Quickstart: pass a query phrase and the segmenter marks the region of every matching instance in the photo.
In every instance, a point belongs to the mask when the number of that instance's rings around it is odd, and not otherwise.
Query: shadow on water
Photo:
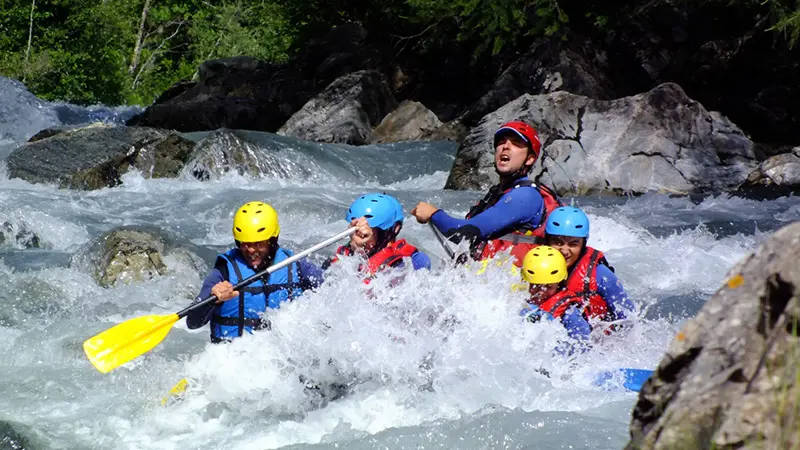
[[[642,318],[646,320],[654,320],[663,319],[673,323],[679,322],[695,316],[706,302],[712,296],[698,291],[689,291],[691,292],[674,295],[669,295],[657,298],[654,302],[647,307]]]

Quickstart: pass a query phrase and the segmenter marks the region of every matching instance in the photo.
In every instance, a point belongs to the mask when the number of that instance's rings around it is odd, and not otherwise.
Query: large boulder
[[[136,226],[117,227],[107,232],[83,246],[72,258],[70,266],[90,273],[102,287],[112,287],[120,283],[125,284],[146,281],[161,275],[167,274],[169,270],[165,262],[166,257],[172,257],[183,265],[199,272],[205,270],[205,264],[199,254],[199,250],[185,239],[154,227]]]
[[[721,115],[706,110],[701,104],[688,98],[678,85],[666,83],[646,93],[611,101],[597,100],[564,92],[533,96],[524,95],[487,116],[472,130],[460,147],[446,186],[451,189],[484,189],[498,181],[493,165],[492,135],[503,122],[514,119],[528,121],[537,129],[544,144],[542,156],[534,169],[533,176],[557,190],[561,194],[615,193],[620,194],[649,192],[686,193],[733,189],[743,183],[756,165],[753,143],[733,124]]]
[[[800,147],[796,147],[792,152],[772,156],[760,163],[758,167],[751,174],[748,178],[747,184],[752,186],[759,185],[771,186],[770,185],[782,186],[790,188],[800,188]]]
[[[322,89],[340,76],[359,70],[376,68],[383,56],[365,42],[367,33],[359,24],[348,24],[334,28],[322,38],[311,41],[297,57],[284,64],[272,64],[245,56],[206,61],[200,67],[195,81],[184,81],[170,88],[142,113],[129,120],[126,124],[172,129],[180,131],[202,131],[223,128],[256,130],[274,132],[295,112]]]
[[[123,174],[131,168],[139,169],[144,175],[152,178],[176,177],[192,153],[195,143],[172,132],[147,128],[101,125],[63,131],[49,137],[25,144],[15,149],[7,159],[9,178],[20,178],[33,183],[54,183],[63,187],[88,190],[119,185]]]
[[[279,129],[277,134],[295,137],[310,141],[359,145],[367,143],[373,127],[379,124],[386,114],[393,110],[397,105],[385,76],[376,71],[360,71],[342,76],[329,85],[324,91],[310,100]]]
[[[629,449],[674,449],[697,448],[738,449],[786,449],[800,447],[800,267],[797,263],[797,255],[800,250],[800,223],[795,223],[779,230],[752,253],[730,270],[725,283],[704,306],[695,318],[688,321],[677,335],[653,375],[643,386],[632,415]]]
[[[425,107],[422,103],[405,100],[393,111],[385,116],[378,126],[374,129],[369,139],[370,143],[383,143],[420,140],[425,136],[429,135],[442,126],[442,123],[434,113]]]

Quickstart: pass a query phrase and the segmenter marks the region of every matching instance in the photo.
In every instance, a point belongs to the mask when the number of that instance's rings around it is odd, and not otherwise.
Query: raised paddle
[[[107,373],[125,363],[140,356],[153,348],[163,340],[176,322],[194,310],[204,307],[216,301],[217,297],[212,295],[174,314],[166,315],[149,315],[128,320],[98,334],[84,342],[83,347],[88,359],[96,369],[103,373]],[[314,252],[330,245],[354,233],[357,228],[350,228],[345,231],[262,271],[234,285],[234,290],[244,287],[264,276],[285,267]]]

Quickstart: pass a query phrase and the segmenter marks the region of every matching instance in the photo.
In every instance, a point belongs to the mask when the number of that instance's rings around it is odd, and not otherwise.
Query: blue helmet
[[[348,222],[364,216],[371,227],[386,230],[390,229],[398,222],[402,222],[404,217],[399,201],[391,196],[384,194],[375,193],[362,195],[351,204],[348,210],[345,218]]]
[[[401,224],[404,220],[404,211],[402,205],[395,197],[384,194],[383,195],[388,198],[394,203],[395,207],[395,221],[397,222],[401,222]]]
[[[590,230],[589,220],[585,213],[579,209],[574,207],[559,207],[550,213],[547,218],[545,229],[546,235],[557,235],[584,238],[588,239]]]

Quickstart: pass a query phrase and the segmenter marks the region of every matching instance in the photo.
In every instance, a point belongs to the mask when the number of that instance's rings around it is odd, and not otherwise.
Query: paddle
[[[117,325],[85,341],[83,347],[88,359],[99,372],[106,373],[152,349],[164,339],[176,322],[196,309],[202,308],[216,301],[217,297],[212,295],[174,314],[166,315],[152,315],[135,318]],[[310,254],[354,233],[357,228],[350,228],[345,231],[262,271],[236,284],[234,290],[244,287],[264,276],[289,265]]]
[[[642,386],[653,373],[652,370],[643,369],[621,368],[622,369],[604,371],[596,377],[593,384],[600,387],[610,387],[608,383],[614,378],[616,373],[620,373],[623,377],[623,387],[628,390],[635,392],[639,392],[641,390]]]
[[[446,239],[439,229],[434,226],[432,222],[428,222],[434,234],[439,242],[440,243],[451,260],[455,258],[455,253],[449,246]]]
[[[166,396],[161,399],[161,406],[168,406],[175,402],[179,400],[186,391],[188,387],[188,381],[186,378],[182,378],[179,382],[174,385]]]

